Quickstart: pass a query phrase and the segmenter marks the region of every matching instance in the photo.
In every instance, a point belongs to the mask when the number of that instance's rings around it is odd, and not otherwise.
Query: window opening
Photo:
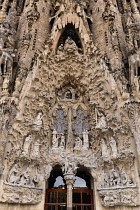
[[[64,112],[62,109],[58,109],[56,112],[56,114],[54,120],[54,126],[55,130],[59,133],[64,133],[64,132],[66,129],[66,121],[65,117]]]
[[[69,25],[68,23],[64,30],[60,38],[58,43],[58,47],[61,45],[63,45],[64,47],[65,43],[65,42],[69,36],[74,42],[75,42],[78,48],[82,48],[82,46],[81,41],[75,28],[73,25],[74,24],[69,23]]]
[[[57,165],[57,167],[56,165],[50,175],[50,177],[48,181],[48,189],[66,189],[66,186],[65,181],[63,176],[62,171],[59,165]]]
[[[75,135],[79,135],[78,136],[82,134],[84,132],[82,131],[88,130],[86,120],[86,118],[84,114],[82,109],[80,108],[78,108],[76,112],[76,115],[74,121],[74,126],[73,124],[74,128],[74,131]]]
[[[1,74],[4,75],[4,64],[1,64]]]
[[[138,67],[138,76],[140,76],[140,67]]]
[[[8,6],[6,12],[8,15],[10,8],[11,10],[11,6]]]

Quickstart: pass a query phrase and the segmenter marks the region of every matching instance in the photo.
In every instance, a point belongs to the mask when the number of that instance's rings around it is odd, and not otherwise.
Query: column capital
[[[67,185],[72,185],[72,187],[75,181],[75,179],[76,179],[74,174],[64,174],[64,178],[66,182]]]

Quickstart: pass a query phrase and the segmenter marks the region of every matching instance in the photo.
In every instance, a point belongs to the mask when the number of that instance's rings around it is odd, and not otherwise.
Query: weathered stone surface
[[[77,170],[84,167],[91,176],[94,190],[96,210],[108,209],[113,206],[117,209],[139,209],[140,203],[140,124],[140,23],[140,2],[133,0],[89,0],[15,0],[11,1],[5,0],[1,2],[0,21],[0,149],[0,209],[3,203],[10,204],[4,210],[12,210],[12,203],[21,204],[19,210],[23,208],[38,210],[44,210],[45,186],[55,166],[60,165],[67,187],[67,208],[72,210],[72,188],[76,178]],[[36,204],[33,208],[30,204]]]

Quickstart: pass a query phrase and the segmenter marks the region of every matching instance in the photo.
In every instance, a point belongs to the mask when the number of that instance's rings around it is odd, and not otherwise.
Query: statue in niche
[[[39,157],[39,151],[40,147],[41,143],[40,145],[40,140],[39,139],[34,143],[32,153],[32,157],[35,158]]]
[[[13,184],[17,182],[19,179],[18,172],[19,174],[19,165],[17,164],[15,164],[11,169],[9,172],[8,179],[7,180],[8,182]]]
[[[26,156],[30,153],[29,152],[30,145],[32,141],[32,136],[30,135],[28,135],[25,139],[23,146],[22,156]]]
[[[78,48],[75,42],[74,41],[71,37],[68,37],[65,42],[64,48],[64,52],[65,51],[69,53],[72,53],[77,52],[78,54]]]
[[[61,137],[60,148],[62,148],[62,150],[65,146],[65,137],[63,133],[62,132]]]
[[[81,150],[82,146],[82,139],[81,141],[80,137],[78,137],[75,139],[75,143],[74,150]]]
[[[110,176],[110,185],[113,186],[119,186],[120,184],[120,178],[119,174],[114,170],[116,169],[112,169]]]
[[[110,145],[112,153],[113,158],[116,158],[118,154],[117,145],[115,140],[112,136],[110,139]]]
[[[84,149],[88,149],[89,147],[89,134],[88,136],[89,132],[86,130],[84,130],[83,133],[83,147]]]
[[[34,130],[38,131],[42,128],[43,122],[42,123],[43,113],[41,112],[39,112],[36,117],[33,123]]]
[[[52,145],[53,148],[58,148],[58,141],[57,132],[54,128],[53,132]]]
[[[58,47],[57,52],[57,56],[61,56],[59,57],[63,56],[64,45],[62,44],[61,43]]]
[[[109,159],[110,155],[108,149],[108,147],[106,143],[104,137],[103,139],[102,137],[101,141],[100,145],[101,143],[101,147],[102,155],[103,159]]]
[[[107,127],[105,115],[101,112],[98,112],[96,117],[96,121],[97,123],[96,124],[96,128],[103,129]]]
[[[70,90],[67,90],[64,97],[66,99],[72,99],[72,94]]]

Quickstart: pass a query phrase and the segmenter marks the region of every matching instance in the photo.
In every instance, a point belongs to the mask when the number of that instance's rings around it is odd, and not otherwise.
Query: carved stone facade
[[[0,126],[0,209],[7,210],[17,209],[44,210],[45,196],[45,191],[51,172],[56,165],[60,166],[67,188],[67,209],[72,210],[72,189],[76,178],[77,170],[83,167],[88,171],[91,177],[96,210],[114,209],[119,210],[140,210],[140,4],[138,0],[11,0],[1,0],[0,25]]]

